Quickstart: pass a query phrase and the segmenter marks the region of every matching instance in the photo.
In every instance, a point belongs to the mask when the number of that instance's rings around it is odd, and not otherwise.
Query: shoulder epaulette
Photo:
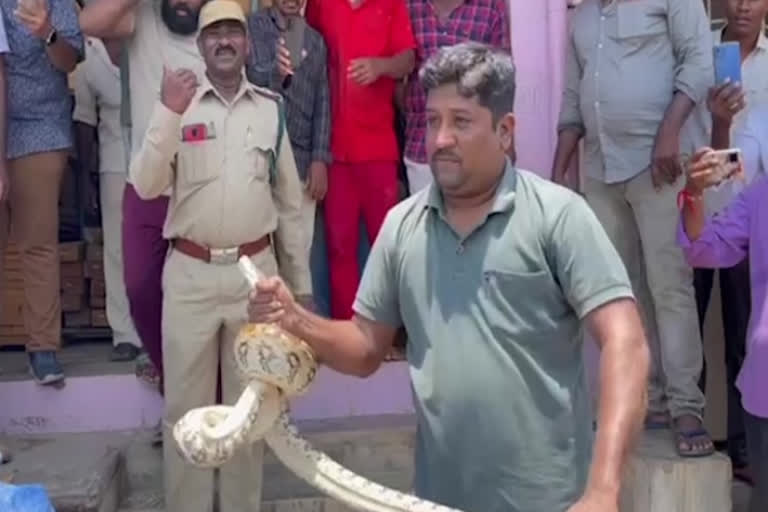
[[[262,87],[252,84],[250,84],[254,92],[260,95],[277,102],[282,104],[283,100],[283,96],[267,88]]]

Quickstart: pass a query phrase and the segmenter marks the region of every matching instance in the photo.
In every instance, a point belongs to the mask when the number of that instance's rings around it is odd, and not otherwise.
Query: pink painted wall
[[[556,122],[559,110],[563,76],[563,52],[566,33],[566,0],[509,0],[513,52],[517,70],[516,116],[517,120],[517,149],[519,166],[549,178],[556,139]]]
[[[162,401],[156,393],[137,381],[132,375],[69,379],[67,387],[60,391],[40,387],[28,381],[0,383],[0,431],[13,434],[24,433],[79,432],[101,430],[121,430],[155,425],[162,413]],[[563,50],[566,21],[566,0],[510,0],[513,51],[518,72],[517,79],[516,112],[518,121],[517,142],[519,166],[548,177],[555,144],[555,126],[559,108],[563,74]],[[355,415],[407,413],[412,411],[411,394],[406,364],[390,362],[369,379],[361,380],[342,376],[326,369],[319,373],[316,383],[307,395],[296,400],[293,407],[294,417],[298,419],[326,418]],[[592,376],[597,359],[594,348],[588,345],[587,350]]]

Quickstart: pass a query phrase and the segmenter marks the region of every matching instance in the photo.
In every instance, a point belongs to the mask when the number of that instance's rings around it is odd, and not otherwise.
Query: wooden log
[[[707,457],[691,458],[681,458],[676,453],[672,434],[668,429],[654,432],[646,432],[627,464],[621,496],[619,511],[624,512],[730,512],[732,508],[731,485],[731,464],[729,458],[719,453]]]

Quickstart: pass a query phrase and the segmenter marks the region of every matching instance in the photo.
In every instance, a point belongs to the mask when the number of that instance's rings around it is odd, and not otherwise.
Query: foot
[[[110,357],[112,361],[130,361],[135,360],[139,353],[139,349],[135,345],[125,342],[121,342],[123,343],[119,343],[114,347]]]
[[[136,366],[135,373],[138,378],[151,386],[155,387],[159,385],[160,379],[159,374],[149,358],[148,354],[146,352],[142,352],[136,356]]]
[[[701,420],[697,417],[690,414],[684,414],[674,420],[674,426],[677,452],[682,457],[698,457],[711,455],[715,451],[714,444],[707,431],[703,427]]]
[[[58,383],[64,380],[64,374],[58,362],[55,351],[41,351],[39,352],[30,352],[28,355],[30,372],[36,381],[42,385],[49,385]]]
[[[669,428],[670,424],[670,418],[668,412],[649,412],[646,417],[645,422],[645,428],[648,430],[654,430],[665,429]]]

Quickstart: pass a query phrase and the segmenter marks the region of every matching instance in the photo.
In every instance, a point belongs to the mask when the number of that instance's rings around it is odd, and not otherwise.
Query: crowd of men
[[[548,377],[573,385],[581,373],[574,354],[533,347],[538,335],[509,323],[534,319],[569,342],[578,316],[601,332],[604,350],[612,333],[594,309],[617,300],[624,327],[634,324],[625,299],[637,300],[652,359],[645,429],[671,428],[679,456],[707,456],[715,445],[703,426],[704,398],[702,327],[716,268],[720,268],[729,392],[728,449],[738,475],[765,491],[768,453],[768,407],[757,390],[766,385],[766,336],[749,307],[765,278],[742,250],[722,258],[707,257],[701,219],[681,221],[706,194],[707,218],[716,220],[746,185],[730,184],[711,190],[706,178],[685,176],[688,155],[702,162],[701,147],[741,147],[749,180],[765,173],[768,48],[764,32],[768,0],[725,0],[727,25],[713,32],[701,0],[583,0],[574,10],[567,44],[565,85],[552,172],[553,181],[565,184],[579,143],[583,141],[583,194],[589,209],[523,174],[515,178],[512,106],[514,85],[507,0],[307,0],[277,0],[265,9],[246,0],[89,0],[2,0],[1,83],[6,99],[0,136],[0,249],[5,247],[9,226],[24,257],[25,309],[30,370],[37,381],[49,385],[65,378],[56,356],[61,336],[58,261],[58,197],[68,154],[75,147],[84,172],[99,172],[108,318],[114,334],[114,359],[138,360],[138,373],[157,382],[166,402],[163,432],[188,410],[220,399],[231,404],[240,393],[230,344],[247,316],[248,289],[234,262],[248,255],[266,276],[281,275],[288,287],[269,290],[271,316],[278,301],[292,305],[292,322],[313,310],[337,320],[364,317],[357,332],[292,326],[328,355],[323,360],[340,371],[368,375],[381,351],[354,358],[328,338],[386,346],[396,337],[393,327],[407,327],[409,360],[425,358],[428,347],[444,313],[417,294],[403,314],[402,279],[391,259],[406,228],[410,243],[438,256],[455,276],[438,283],[409,259],[408,285],[444,291],[475,274],[463,261],[483,270],[482,279],[508,301],[500,308],[492,292],[477,305],[486,327],[465,337],[472,340],[489,332],[526,338],[514,351],[548,359],[550,375],[531,374],[533,401],[561,400],[542,390]],[[519,511],[572,504],[587,484],[585,471],[575,480],[564,475],[563,494],[547,498],[512,492],[484,493],[451,483],[459,475],[421,475],[421,492],[436,500],[472,507],[469,497],[482,495],[483,509],[499,510],[502,502]],[[212,474],[187,467],[165,437],[166,505],[172,511],[208,510],[214,495]],[[221,469],[221,511],[255,510],[260,499],[261,445]],[[521,255],[519,265],[542,255],[520,241],[537,239],[540,226],[551,226],[557,255],[574,261],[548,260],[567,282],[512,270],[514,261],[493,260],[501,239]],[[741,44],[743,83],[714,85],[712,45],[722,40]],[[582,465],[588,458],[584,417],[532,423],[547,444],[549,429],[571,432],[576,446],[560,459],[565,466]],[[492,214],[512,219],[516,208],[533,209],[549,200],[548,209],[531,216],[531,231],[510,240],[490,220]],[[471,344],[436,354],[443,366],[477,362],[504,389],[493,359],[471,358]],[[433,426],[443,420],[425,402],[437,378],[421,366],[413,377],[422,414]],[[489,213],[467,205],[463,192],[492,184],[501,187]],[[496,131],[479,133],[478,112],[463,104],[462,87],[477,94]],[[361,288],[360,224],[374,249]],[[462,182],[469,167],[492,168],[499,159],[502,170]],[[433,206],[449,228],[425,224],[422,212]],[[440,50],[465,42],[480,43],[495,53],[471,47],[444,56]],[[515,410],[534,421],[543,406],[520,402]],[[604,435],[597,445],[616,451],[625,440]],[[458,295],[444,293],[444,308],[459,308]],[[429,469],[447,465],[433,453],[424,460]],[[615,425],[623,425],[630,412],[613,410]],[[509,299],[524,287],[529,306]],[[571,308],[566,321],[561,289],[566,289]],[[460,95],[446,97],[445,86],[456,82]],[[422,440],[427,450],[439,451],[439,440]],[[559,403],[575,417],[587,409]],[[74,104],[70,100],[68,75],[73,72]],[[592,266],[584,263],[588,249],[596,252]],[[612,467],[605,452],[599,468]],[[631,378],[645,378],[640,364]],[[444,432],[467,435],[455,426]],[[628,383],[625,399],[637,391]],[[510,447],[525,441],[509,437]]]

